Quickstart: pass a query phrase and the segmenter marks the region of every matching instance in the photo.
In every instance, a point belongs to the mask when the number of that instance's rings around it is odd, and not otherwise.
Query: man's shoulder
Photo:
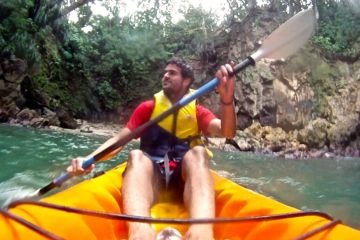
[[[198,112],[209,111],[211,112],[212,111],[203,105],[201,104],[196,104],[196,109]]]
[[[147,99],[149,100],[145,100],[140,104],[147,106],[153,106],[155,101],[153,100],[155,99]]]

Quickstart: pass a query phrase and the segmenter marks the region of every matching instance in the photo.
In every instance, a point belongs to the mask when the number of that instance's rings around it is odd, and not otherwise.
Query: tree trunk
[[[29,18],[34,19],[35,19],[36,16],[41,6],[41,0],[34,0],[34,5],[30,10],[29,8],[28,14]]]
[[[79,1],[75,2],[69,6],[64,8],[64,9],[60,11],[60,13],[49,18],[49,21],[48,19],[47,24],[49,24],[62,17],[67,15],[74,10],[90,2],[92,2],[95,0],[77,0]]]

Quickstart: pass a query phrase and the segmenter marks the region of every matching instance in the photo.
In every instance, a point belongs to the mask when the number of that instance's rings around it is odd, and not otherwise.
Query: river
[[[289,205],[304,210],[317,210],[325,212],[353,227],[360,229],[360,158],[306,159],[283,159],[250,153],[232,152],[226,152],[214,149],[215,157],[211,164],[213,169],[222,175],[244,186]],[[62,174],[68,165],[71,158],[82,155],[87,155],[104,141],[104,137],[75,134],[10,126],[6,125],[0,125],[0,160],[1,164],[0,179],[0,206],[3,206],[14,196],[33,192],[49,183],[52,179]],[[115,158],[97,165],[95,172],[104,171],[126,160],[127,152],[137,143],[132,143]],[[82,177],[76,177],[67,182],[63,188],[82,181]]]

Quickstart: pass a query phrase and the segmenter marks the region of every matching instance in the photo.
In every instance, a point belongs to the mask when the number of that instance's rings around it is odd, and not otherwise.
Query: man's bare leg
[[[124,213],[129,215],[146,216],[150,216],[150,210],[155,200],[158,188],[159,181],[157,179],[152,161],[139,150],[134,150],[130,152],[126,169],[124,173],[122,191]],[[129,232],[128,233],[128,239],[136,240],[155,239],[156,235],[155,231],[151,227],[148,223],[129,222],[128,225]]]
[[[185,181],[184,194],[184,201],[189,210],[190,216],[193,218],[213,218],[215,215],[215,204],[214,195],[213,180],[209,168],[209,158],[204,147],[197,146],[186,153],[183,160],[182,165],[183,177]],[[200,239],[202,240],[213,239],[213,228],[212,224],[193,224],[189,229],[186,235],[186,239]]]

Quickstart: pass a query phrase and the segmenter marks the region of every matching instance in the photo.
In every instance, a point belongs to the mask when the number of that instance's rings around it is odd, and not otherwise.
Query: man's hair
[[[173,57],[167,61],[166,64],[166,65],[173,64],[180,68],[181,70],[181,74],[183,78],[190,78],[191,82],[191,84],[194,80],[194,74],[193,69],[182,59],[177,57]]]

